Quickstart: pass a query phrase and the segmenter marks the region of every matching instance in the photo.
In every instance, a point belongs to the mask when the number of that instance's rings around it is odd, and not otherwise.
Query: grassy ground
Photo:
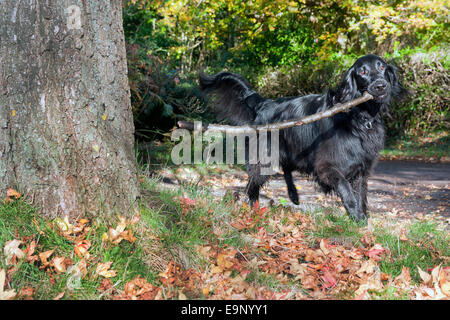
[[[448,291],[448,264],[449,258],[448,233],[431,221],[420,221],[390,229],[373,220],[367,227],[353,222],[337,208],[325,208],[312,212],[298,212],[282,205],[266,208],[251,208],[228,193],[223,199],[216,199],[207,189],[196,184],[183,184],[180,188],[169,190],[159,188],[158,175],[148,173],[141,175],[142,200],[139,208],[126,218],[114,217],[75,221],[47,220],[39,217],[34,208],[21,199],[1,202],[0,208],[0,269],[6,271],[6,284],[0,284],[0,291],[13,290],[16,299],[185,299],[226,299],[230,298],[253,299],[257,298],[270,299],[414,299],[419,294],[424,297],[439,297],[439,292],[430,293],[438,284],[443,292]],[[430,276],[438,271],[439,277],[426,282],[418,267]],[[14,246],[13,240],[22,241]]]
[[[436,133],[423,137],[410,136],[410,137],[388,141],[385,148],[382,152],[381,155],[383,159],[402,160],[413,160],[450,163],[450,137],[447,131]]]

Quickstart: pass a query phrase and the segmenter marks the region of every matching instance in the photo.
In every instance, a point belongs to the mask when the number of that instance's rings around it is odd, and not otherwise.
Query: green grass
[[[381,153],[382,156],[389,158],[396,158],[400,159],[409,158],[420,158],[427,159],[434,158],[435,160],[450,157],[450,137],[447,132],[440,132],[430,134],[425,137],[408,136],[398,139],[392,139],[386,143],[386,146]]]
[[[144,262],[142,249],[136,242],[132,243],[124,241],[115,246],[102,244],[101,235],[108,230],[109,225],[102,223],[85,238],[91,241],[90,257],[88,261],[88,274],[80,280],[80,288],[68,289],[68,282],[70,275],[67,273],[59,274],[41,269],[39,263],[32,264],[22,260],[17,263],[17,270],[13,274],[11,281],[12,289],[18,292],[25,287],[31,287],[35,289],[34,299],[52,299],[62,292],[66,292],[63,299],[98,299],[100,295],[97,290],[101,279],[95,275],[96,264],[100,262],[114,261],[110,269],[117,270],[117,276],[110,279],[114,283],[118,281],[123,284],[117,288],[122,288],[124,283],[140,275],[153,282],[158,274],[151,271]],[[49,261],[56,256],[71,258],[74,264],[78,263],[80,259],[74,253],[74,244],[61,235],[52,227],[50,221],[40,217],[34,208],[25,201],[17,200],[12,202],[0,204],[0,245],[2,249],[7,241],[17,239],[24,243],[19,247],[23,250],[34,239],[37,245],[35,254],[49,250],[55,250]],[[0,254],[0,269],[10,270],[11,266],[6,265],[2,250]],[[111,226],[115,227],[113,221]]]
[[[429,222],[416,222],[409,227],[407,237],[408,241],[402,241],[398,235],[393,234],[387,230],[383,229],[376,230],[375,233],[377,240],[383,247],[390,250],[391,255],[381,260],[380,265],[380,270],[394,277],[398,276],[401,272],[403,266],[409,267],[412,279],[416,282],[420,282],[420,278],[418,272],[417,266],[425,271],[438,265],[445,262],[444,258],[450,256],[450,250],[448,245],[449,241],[448,233],[444,231],[439,230],[436,224]]]
[[[331,210],[331,214],[329,208],[323,210],[322,214],[317,212],[313,214],[315,227],[313,232],[310,235],[313,239],[318,238],[327,238],[338,243],[358,246],[363,235],[360,228],[364,226],[363,222],[359,223],[354,221],[346,214],[344,215],[336,210]],[[324,215],[323,213],[328,213]]]
[[[275,291],[281,291],[285,286],[285,285],[281,283],[279,279],[277,279],[275,275],[257,271],[252,271],[247,275],[246,280],[247,282],[256,284],[259,286],[263,286],[267,288],[269,288]]]

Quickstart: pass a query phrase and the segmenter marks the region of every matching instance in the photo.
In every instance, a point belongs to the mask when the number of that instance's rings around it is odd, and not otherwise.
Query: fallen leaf
[[[6,257],[6,265],[10,264],[17,259],[21,259],[25,257],[25,254],[19,247],[22,242],[22,241],[14,239],[6,242],[4,248],[4,253]]]
[[[223,270],[227,270],[231,268],[235,262],[231,261],[234,257],[235,256],[235,252],[233,251],[223,251],[223,252],[218,254],[217,259],[217,266],[221,268]]]
[[[417,266],[419,275],[424,283],[425,284],[429,286],[432,285],[432,276],[426,272],[421,269],[422,268],[418,267]]]
[[[100,284],[97,289],[98,291],[103,292],[108,290],[112,287],[112,283],[110,279],[106,278],[101,280]]]
[[[40,259],[42,264],[41,268],[45,268],[46,267],[50,264],[47,259],[53,254],[54,250],[50,250],[40,253],[39,254],[39,259]]]
[[[31,287],[25,287],[21,289],[18,294],[18,298],[26,300],[31,300],[35,289]]]
[[[50,266],[51,266],[59,273],[65,273],[68,266],[72,264],[72,260],[68,258],[60,257],[56,257],[52,259]]]
[[[151,300],[155,299],[159,292],[159,288],[154,286],[139,276],[137,278],[126,283],[124,287],[124,291],[119,295],[114,297],[114,299],[125,300]]]
[[[36,242],[33,240],[27,247],[25,250],[25,252],[27,256],[27,261],[29,262],[33,262],[38,260],[39,259],[38,256],[33,255],[34,252],[36,247]]]
[[[361,297],[365,300],[371,297],[366,295],[369,290],[377,291],[383,289],[383,285],[381,279],[381,273],[378,267],[377,268],[374,273],[365,279],[365,280],[355,292],[355,296],[361,299]]]
[[[16,295],[16,292],[13,290],[7,290],[5,291],[4,289],[6,285],[5,280],[6,282],[6,273],[4,269],[1,269],[0,272],[0,300],[9,300],[13,299]]]
[[[102,236],[102,240],[109,241],[115,244],[119,244],[122,240],[126,240],[130,242],[134,242],[136,239],[133,235],[131,230],[125,231],[126,228],[128,223],[126,218],[124,217],[119,217],[119,222],[116,228],[114,228],[110,227],[109,230],[108,234],[103,234]]]
[[[8,187],[5,200],[6,202],[10,202],[13,201],[13,198],[18,199],[21,197],[21,194],[14,190],[15,189],[9,188]]]
[[[382,258],[378,256],[382,254],[386,251],[380,244],[375,244],[374,246],[367,251],[366,252],[365,254],[370,258],[374,259],[376,261],[380,261],[381,259]]]
[[[64,216],[64,218],[63,219],[59,218],[56,218],[55,221],[58,228],[63,234],[64,235],[70,235],[73,231],[73,225],[69,222],[68,217],[69,216]]]
[[[60,293],[54,298],[52,299],[54,300],[59,300],[64,296],[65,292],[66,291],[64,291]]]
[[[402,288],[406,288],[409,287],[411,281],[411,277],[409,268],[404,266],[402,266],[402,269],[401,274],[394,279],[394,283],[398,286]]]
[[[88,251],[91,245],[90,241],[87,239],[83,240],[81,240],[76,242],[74,247],[74,251],[77,256],[81,258],[83,258],[83,257],[87,259],[91,256],[90,255]]]
[[[117,275],[117,271],[115,270],[110,270],[111,264],[114,262],[110,261],[109,262],[103,263],[99,263],[97,266],[96,270],[96,274],[102,276],[106,278],[110,278],[115,276]]]
[[[364,275],[362,274],[367,274],[369,275],[374,273],[378,267],[375,261],[371,259],[370,259],[362,262],[361,266],[356,272],[357,275],[361,277]]]
[[[320,247],[322,251],[325,255],[328,255],[329,254],[329,250],[327,249],[328,243],[328,239],[324,240],[325,239],[321,239],[320,243]]]
[[[335,286],[337,282],[337,281],[330,271],[327,267],[323,267],[325,268],[322,268],[323,276],[321,276],[321,280],[323,281],[323,287],[327,289],[329,289]]]

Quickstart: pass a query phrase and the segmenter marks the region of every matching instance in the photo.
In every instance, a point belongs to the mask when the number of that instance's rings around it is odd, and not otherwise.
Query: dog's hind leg
[[[292,175],[292,171],[286,168],[283,168],[284,176],[286,184],[287,184],[288,192],[289,197],[294,204],[297,205],[299,204],[298,194],[296,188],[295,184],[294,184]]]
[[[271,177],[268,175],[261,175],[260,171],[260,166],[258,165],[248,165],[247,167],[248,177],[249,175],[249,180],[246,188],[249,199],[250,205],[254,206],[255,202],[259,199],[259,194],[261,186]]]

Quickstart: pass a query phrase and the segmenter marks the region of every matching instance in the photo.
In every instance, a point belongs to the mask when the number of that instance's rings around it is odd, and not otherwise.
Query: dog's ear
[[[386,69],[385,76],[386,79],[390,84],[392,88],[392,95],[393,99],[397,100],[401,100],[405,98],[409,95],[412,94],[400,84],[398,78],[398,72],[396,67],[391,65],[388,65]]]
[[[355,71],[353,67],[351,67],[346,73],[336,92],[335,103],[342,103],[353,99],[357,97],[358,92],[357,88],[357,84],[355,78]]]

